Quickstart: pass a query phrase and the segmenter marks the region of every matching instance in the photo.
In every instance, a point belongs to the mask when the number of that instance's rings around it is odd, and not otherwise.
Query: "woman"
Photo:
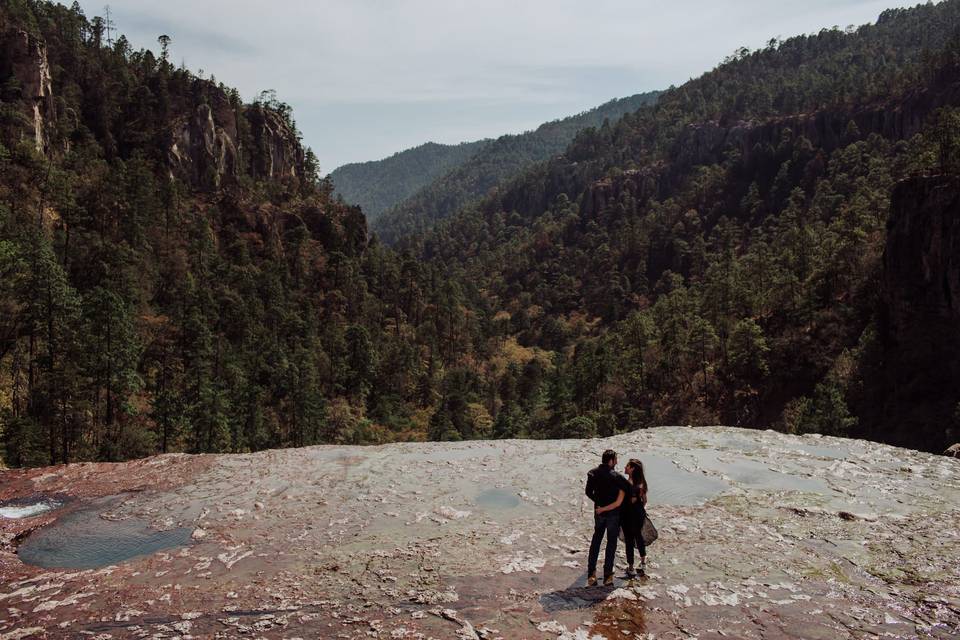
[[[625,468],[625,473],[629,482],[631,490],[629,497],[625,499],[622,509],[621,522],[626,548],[626,554],[628,563],[627,576],[632,577],[637,575],[634,565],[634,546],[639,551],[640,561],[639,573],[643,575],[645,570],[646,554],[645,544],[642,535],[642,529],[646,516],[645,506],[647,502],[648,487],[645,477],[642,462],[636,459],[630,459]]]

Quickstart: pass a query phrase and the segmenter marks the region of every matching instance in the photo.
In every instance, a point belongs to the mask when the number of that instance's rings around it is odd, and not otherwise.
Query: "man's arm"
[[[621,488],[618,492],[618,496],[616,500],[612,503],[604,507],[596,507],[596,514],[599,515],[606,512],[611,511],[620,507],[625,497],[625,493]]]

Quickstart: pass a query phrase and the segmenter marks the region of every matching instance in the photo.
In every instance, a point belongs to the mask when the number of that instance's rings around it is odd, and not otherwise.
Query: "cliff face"
[[[219,95],[209,104],[199,104],[193,112],[178,118],[173,128],[173,135],[168,152],[168,159],[171,173],[197,189],[214,189],[234,181],[241,175],[248,175],[256,179],[278,180],[286,178],[298,178],[304,175],[305,152],[295,133],[279,114],[259,105],[243,107],[241,116],[232,108],[225,96]],[[249,131],[249,137],[242,136],[240,131]]]
[[[278,180],[303,177],[305,173],[305,152],[295,131],[279,113],[263,105],[234,105],[227,93],[209,82],[203,91],[204,97],[189,94],[174,96],[174,112],[168,123],[170,134],[167,146],[160,154],[166,157],[170,175],[182,180],[192,188],[205,191],[218,189],[244,175],[257,179]],[[21,117],[15,126],[4,128],[9,143],[29,138],[41,154],[57,154],[59,150],[51,148],[51,137],[57,117],[54,88],[62,83],[54,82],[47,54],[47,46],[43,39],[19,27],[4,25],[0,15],[0,84],[5,85],[0,100],[14,104]]]
[[[278,113],[258,105],[253,105],[245,110],[244,117],[248,120],[254,140],[254,145],[251,151],[251,161],[250,170],[253,177],[260,179],[276,179],[301,177],[304,172],[305,153],[297,138],[296,134]]]
[[[177,118],[172,129],[173,134],[167,156],[171,174],[196,187],[205,188],[217,188],[225,180],[230,181],[238,176],[240,145],[236,115],[225,98],[221,97],[212,104],[202,104],[196,107],[193,112]]]
[[[243,106],[239,117],[224,94],[219,94],[209,103],[200,104],[192,111],[178,117],[174,123],[167,156],[171,174],[197,189],[210,190],[235,181],[240,175],[248,175],[254,179],[276,180],[304,177],[305,152],[295,132],[278,113],[260,105]],[[241,135],[242,131],[250,132],[248,136]]]
[[[877,428],[886,431],[893,442],[916,441],[918,432],[922,433],[921,441],[929,442],[932,450],[942,450],[960,437],[955,414],[960,403],[960,178],[953,176],[936,176],[910,179],[899,184],[893,192],[883,269],[880,338],[884,373],[879,387]]]
[[[44,152],[47,148],[46,128],[54,116],[51,75],[45,43],[21,29],[12,28],[0,33],[0,79],[5,78],[19,88],[18,102],[21,113],[29,124],[22,133],[31,136],[38,152]]]

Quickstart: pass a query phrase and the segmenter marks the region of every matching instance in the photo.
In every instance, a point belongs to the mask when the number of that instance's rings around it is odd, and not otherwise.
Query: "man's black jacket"
[[[585,493],[596,505],[601,507],[609,505],[616,501],[620,490],[624,490],[625,496],[629,494],[627,480],[619,474],[611,470],[609,466],[602,464],[588,472]]]

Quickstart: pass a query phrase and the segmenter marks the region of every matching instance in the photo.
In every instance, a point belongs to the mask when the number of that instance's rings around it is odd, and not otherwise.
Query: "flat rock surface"
[[[0,517],[0,640],[34,637],[145,638],[203,637],[282,638],[872,638],[956,638],[960,630],[960,461],[868,442],[721,428],[663,428],[592,440],[398,444],[376,447],[325,446],[242,455],[198,456],[170,455],[122,464],[89,464],[0,472],[0,506],[16,517]],[[593,516],[582,491],[585,474],[607,447],[644,460],[651,489],[649,512],[662,537],[650,547],[647,576],[630,581],[623,577],[623,548],[615,587],[584,587],[585,563]],[[83,566],[92,559],[114,557],[130,536],[151,537],[154,532],[192,532],[187,541],[107,566]],[[17,550],[34,562],[75,562],[73,569],[23,564]],[[29,505],[44,501],[52,507],[37,514]],[[87,535],[97,535],[103,549],[86,544]]]

